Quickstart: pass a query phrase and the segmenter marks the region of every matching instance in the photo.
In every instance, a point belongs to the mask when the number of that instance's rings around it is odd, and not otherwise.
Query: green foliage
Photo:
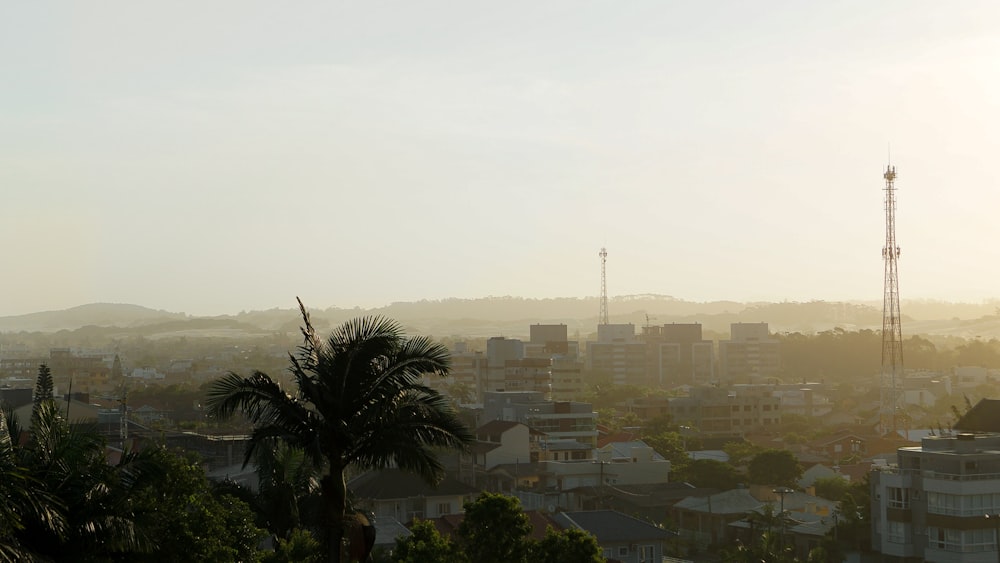
[[[816,495],[823,498],[837,502],[841,501],[850,489],[850,483],[846,478],[835,476],[818,478],[814,483]]]
[[[765,449],[750,442],[743,441],[735,442],[728,442],[723,446],[723,450],[729,457],[728,463],[737,468],[743,467],[749,464],[752,459]]]
[[[448,538],[441,536],[431,521],[417,521],[410,528],[411,536],[396,539],[396,547],[390,560],[395,563],[459,563],[465,560],[464,555]]]
[[[262,563],[322,563],[324,552],[322,544],[308,531],[300,529],[296,529],[289,532],[287,539],[281,538],[276,539],[274,551],[265,555],[262,559]]]
[[[264,533],[254,525],[254,515],[247,504],[227,494],[216,494],[207,479],[198,457],[190,453],[160,449],[152,451],[147,462],[158,465],[156,477],[147,479],[131,494],[136,513],[142,519],[155,547],[152,553],[132,557],[134,561],[219,561],[256,561],[258,544]]]
[[[671,480],[686,482],[697,487],[712,488],[723,490],[729,490],[737,487],[741,480],[740,475],[734,467],[721,461],[710,459],[690,460],[680,471],[672,471]]]
[[[18,426],[14,420],[8,421],[6,411],[0,417],[0,494],[5,500],[0,512],[0,560],[51,560],[104,561],[115,559],[134,561],[255,561],[260,533],[247,506],[231,498],[213,496],[200,464],[154,448],[139,453],[123,452],[120,463],[109,465],[103,439],[91,428],[67,424],[54,400],[46,399],[34,404],[29,442],[21,447],[10,440],[11,428]]]
[[[340,562],[347,510],[347,493],[344,479],[347,468],[376,469],[392,465],[418,474],[432,483],[440,478],[444,470],[434,448],[464,448],[475,439],[456,415],[449,400],[420,382],[424,374],[448,375],[451,357],[444,347],[424,337],[406,338],[399,323],[380,317],[358,318],[335,328],[327,340],[319,338],[301,301],[304,342],[290,359],[290,372],[298,390],[296,396],[289,396],[278,382],[259,370],[244,378],[232,373],[212,383],[208,401],[210,416],[225,419],[240,411],[255,425],[245,459],[250,460],[258,448],[279,440],[300,451],[316,467],[325,468],[318,486],[324,512],[318,513],[318,530],[330,561]]]
[[[33,394],[33,403],[37,405],[45,401],[53,400],[53,381],[50,368],[44,363],[39,365],[35,388]]]
[[[544,538],[532,546],[530,558],[531,563],[601,563],[605,561],[600,547],[593,535],[581,530],[570,528],[558,532],[549,527]]]
[[[782,486],[794,486],[796,482],[802,475],[802,469],[793,453],[787,450],[770,449],[757,454],[750,462],[748,469],[748,476],[751,483]]]
[[[527,541],[531,532],[531,525],[529,519],[522,511],[519,499],[496,493],[483,492],[474,501],[464,505],[465,517],[457,531],[460,545],[470,560],[479,563],[518,563],[525,562],[529,552],[529,545]]]
[[[800,563],[799,559],[794,555],[794,542],[784,540],[783,533],[791,523],[785,514],[777,514],[772,507],[766,506],[761,513],[752,513],[748,518],[751,523],[751,534],[758,532],[749,543],[738,543],[737,547],[722,551],[722,561],[728,563]]]
[[[843,496],[840,502],[838,525],[837,524],[839,539],[858,550],[871,545],[871,531],[870,527],[871,515],[870,481],[867,474],[861,481],[851,482],[847,491]]]
[[[677,432],[670,431],[652,435],[645,435],[642,440],[657,452],[672,463],[675,470],[678,465],[685,465],[690,459],[687,453],[685,438]]]
[[[301,527],[315,527],[320,522],[319,507],[321,503],[319,487],[320,472],[300,449],[294,448],[282,442],[272,441],[262,444],[255,453],[258,481],[258,492],[252,499],[251,505],[257,513],[261,524],[278,538],[289,538],[291,533]]]

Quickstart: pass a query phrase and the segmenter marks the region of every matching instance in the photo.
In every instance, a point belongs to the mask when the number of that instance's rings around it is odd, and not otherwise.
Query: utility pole
[[[782,551],[784,550],[785,532],[784,500],[786,494],[793,493],[794,491],[787,487],[780,487],[772,490],[773,493],[780,495],[780,510],[779,515],[780,531],[779,544]]]
[[[885,182],[885,189],[886,238],[882,253],[884,264],[884,289],[883,312],[880,390],[880,431],[883,436],[889,434],[896,435],[897,429],[896,413],[899,406],[900,386],[903,370],[902,340],[900,318],[900,306],[898,288],[898,259],[900,255],[900,248],[897,244],[895,230],[895,210],[896,204],[894,182],[896,175],[895,167],[890,164],[883,175]]]

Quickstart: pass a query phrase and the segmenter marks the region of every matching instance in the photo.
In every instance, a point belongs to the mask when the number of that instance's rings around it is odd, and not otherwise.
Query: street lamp
[[[794,493],[794,490],[787,487],[778,487],[780,488],[773,489],[772,492],[779,495],[781,500],[780,505],[780,510],[782,514],[784,511],[784,498],[786,494]]]
[[[784,515],[784,499],[786,494],[789,494],[795,491],[787,487],[780,487],[772,490],[773,493],[780,495],[780,506],[779,519],[781,528],[780,545],[782,552],[784,549],[785,524]]]

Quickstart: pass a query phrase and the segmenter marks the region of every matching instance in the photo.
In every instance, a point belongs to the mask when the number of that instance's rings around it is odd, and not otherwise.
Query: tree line
[[[881,366],[881,332],[872,330],[847,331],[839,328],[814,334],[788,333],[774,335],[779,342],[783,369],[783,378],[790,381],[825,379],[831,381],[844,381],[879,373]],[[995,339],[985,340],[946,339],[936,344],[926,337],[914,335],[903,339],[904,364],[907,369],[919,369],[935,371],[947,371],[956,366],[977,366],[987,368],[1000,368],[1000,341]]]

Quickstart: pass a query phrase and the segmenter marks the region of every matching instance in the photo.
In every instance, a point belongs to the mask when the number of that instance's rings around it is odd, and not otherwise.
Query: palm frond
[[[364,433],[347,455],[350,462],[364,468],[378,468],[395,465],[402,469],[415,472],[431,482],[439,479],[443,471],[434,448],[465,449],[474,441],[474,437],[463,423],[457,418],[448,400],[431,389],[411,389],[397,398],[391,408],[386,408],[382,417],[366,428]]]

